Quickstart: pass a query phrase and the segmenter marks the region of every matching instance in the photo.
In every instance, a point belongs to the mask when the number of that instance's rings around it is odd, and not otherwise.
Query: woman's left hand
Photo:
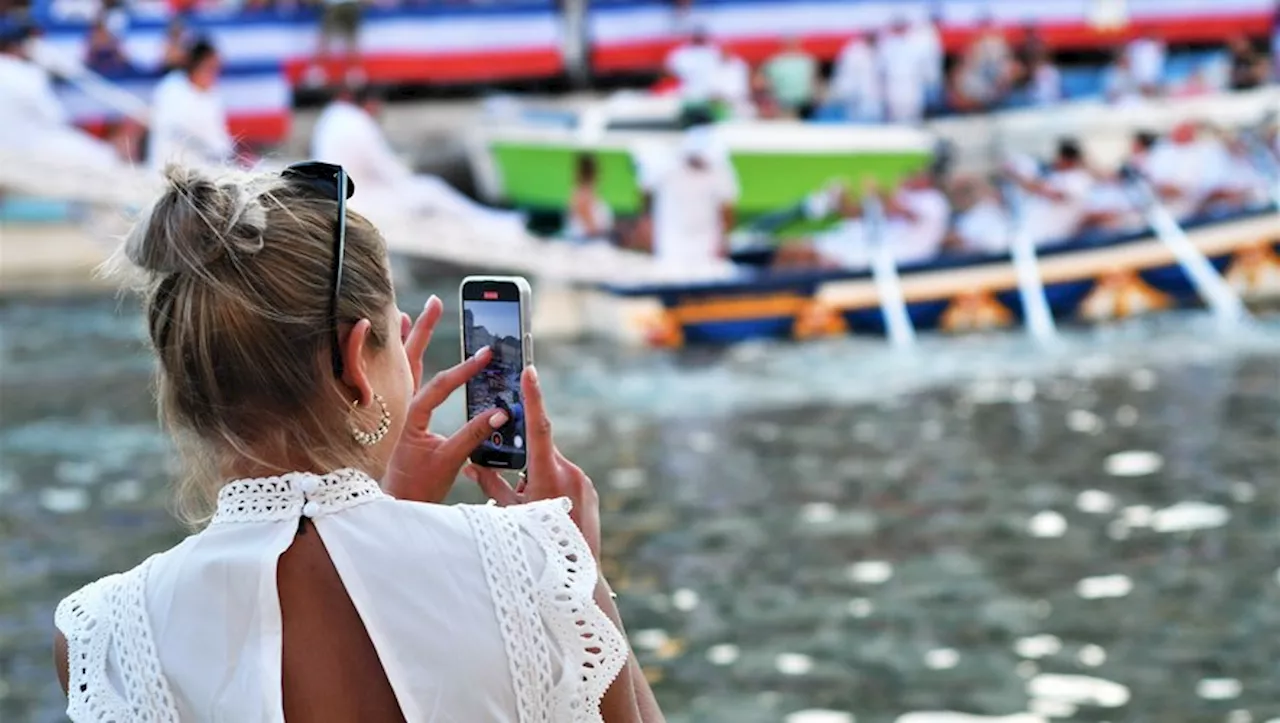
[[[429,429],[432,414],[450,395],[487,366],[493,354],[487,347],[458,365],[437,373],[424,385],[420,386],[423,370],[423,356],[443,312],[443,303],[433,295],[415,322],[405,343],[416,392],[409,406],[405,425],[389,462],[384,482],[387,493],[399,499],[423,502],[442,502],[448,494],[461,469],[477,446],[508,421],[508,413],[495,409],[473,418],[448,438]]]

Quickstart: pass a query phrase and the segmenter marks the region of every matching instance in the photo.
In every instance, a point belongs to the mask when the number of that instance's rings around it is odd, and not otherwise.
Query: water
[[[1068,335],[1061,349],[1044,354],[1016,335],[979,340],[925,339],[920,354],[906,358],[871,339],[667,353],[624,351],[602,344],[540,345],[539,357],[563,448],[597,480],[605,513],[605,569],[617,589],[631,639],[672,721],[825,723],[1005,721],[1280,721],[1280,330],[1275,318],[1251,332],[1222,336],[1199,314]],[[89,579],[130,566],[186,534],[167,513],[170,464],[148,389],[150,365],[132,300],[8,301],[0,312],[0,721],[20,723],[62,720],[49,654],[52,608],[60,597]],[[431,353],[436,366],[457,356],[457,338],[443,337]],[[460,422],[463,402],[454,398],[437,418],[443,428]],[[476,491],[459,486],[454,499],[475,502]]]

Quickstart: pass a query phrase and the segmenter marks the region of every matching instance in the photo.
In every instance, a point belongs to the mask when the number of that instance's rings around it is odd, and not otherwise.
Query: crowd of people
[[[705,28],[694,27],[687,40],[672,51],[664,64],[670,84],[688,111],[712,111],[717,117],[762,118],[794,117],[871,122],[915,123],[929,113],[973,113],[1013,106],[1045,106],[1066,99],[1062,69],[1034,26],[1011,31],[989,19],[982,21],[965,50],[954,57],[946,56],[940,17],[918,22],[899,17],[880,32],[858,33],[845,44],[834,61],[830,75],[824,79],[820,60],[797,39],[786,40],[781,50],[754,69],[725,46],[716,43]],[[1177,77],[1168,70],[1166,43],[1149,27],[1115,51],[1114,58],[1100,74],[1099,91],[1110,102],[1121,104],[1147,97],[1192,95],[1227,89],[1250,89],[1273,81],[1276,73],[1271,57],[1245,34],[1226,37],[1225,53],[1207,57],[1186,77]]]
[[[1034,246],[1042,247],[1091,235],[1102,237],[1138,232],[1148,227],[1149,194],[1178,221],[1257,208],[1273,200],[1275,184],[1242,132],[1236,133],[1185,121],[1162,137],[1146,132],[1136,133],[1129,156],[1119,170],[1103,172],[1090,163],[1080,143],[1071,138],[1060,140],[1055,157],[1045,166],[1032,157],[1011,157],[991,176],[948,174],[941,163],[913,172],[894,188],[884,188],[869,180],[857,190],[838,183],[813,193],[798,209],[808,219],[838,219],[830,228],[806,240],[782,243],[772,262],[779,268],[868,269],[883,238],[899,264],[925,263],[946,254],[999,253],[1007,250],[1019,234]],[[583,157],[567,218],[567,235],[578,240],[604,239],[652,251],[660,261],[687,268],[710,264],[729,256],[738,188],[732,167],[709,126],[689,130],[680,151],[670,159],[641,168],[640,178],[646,201],[642,217],[635,222],[615,221],[596,191],[596,167],[590,157]]]

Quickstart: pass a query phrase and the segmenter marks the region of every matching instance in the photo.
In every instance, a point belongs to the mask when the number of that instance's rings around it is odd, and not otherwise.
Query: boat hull
[[[885,322],[876,285],[868,273],[805,272],[784,274],[761,272],[749,279],[726,283],[613,288],[609,290],[624,309],[622,322],[633,336],[655,346],[734,343],[754,339],[804,339],[847,334],[885,334]],[[1166,309],[1199,305],[1196,289],[1166,246],[1156,238],[1147,235],[1104,241],[1081,239],[1041,250],[1039,268],[1050,310],[1061,321],[1103,322]],[[1021,326],[1023,313],[1015,269],[1007,255],[949,259],[900,269],[902,291],[911,320],[918,330],[959,333]],[[1268,213],[1204,224],[1188,230],[1191,240],[1246,301],[1280,300],[1280,214]]]

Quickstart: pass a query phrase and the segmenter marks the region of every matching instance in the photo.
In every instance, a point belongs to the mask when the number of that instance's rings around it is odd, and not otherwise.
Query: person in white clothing
[[[733,208],[739,193],[736,176],[709,127],[702,126],[687,130],[676,158],[649,164],[643,169],[641,183],[646,195],[646,204],[652,219],[652,249],[659,261],[670,267],[690,270],[718,262],[728,255],[728,234],[733,225]]]
[[[941,14],[935,13],[929,18],[913,24],[910,34],[924,68],[926,92],[926,105],[938,104],[943,99],[945,75],[945,51],[942,39],[942,30],[943,20]]]
[[[1134,77],[1142,92],[1147,95],[1157,95],[1163,85],[1166,50],[1164,42],[1157,36],[1152,28],[1148,28],[1125,47],[1124,52]]]
[[[724,55],[719,47],[712,43],[705,29],[698,28],[693,31],[688,42],[672,50],[666,59],[665,66],[668,73],[678,80],[680,97],[685,109],[700,109],[709,107],[719,93],[723,77]]]
[[[1035,245],[1040,246],[1070,239],[1078,234],[1089,211],[1088,203],[1094,184],[1094,178],[1086,166],[1083,154],[1078,143],[1071,139],[1065,139],[1059,143],[1054,165],[1042,178],[1011,169],[1006,169],[1010,177],[1027,192],[1022,211],[1027,233]]]
[[[1213,191],[1219,177],[1216,173],[1211,141],[1202,142],[1198,128],[1194,122],[1183,122],[1174,127],[1166,139],[1159,142],[1153,147],[1144,169],[1146,178],[1165,207],[1175,218],[1184,219],[1201,211],[1204,204]]]
[[[851,38],[842,48],[835,62],[831,80],[828,87],[828,100],[842,107],[848,120],[855,122],[872,123],[881,121],[883,117],[883,96],[878,62],[871,37],[859,34]]]
[[[479,443],[507,422],[510,413],[498,407],[481,412],[449,437],[430,431],[431,417],[449,396],[488,367],[496,353],[488,348],[433,376],[424,373],[423,356],[445,309],[433,295],[415,321],[397,308],[384,238],[367,219],[339,205],[355,188],[339,167],[309,161],[277,174],[218,175],[173,165],[166,169],[166,187],[125,242],[125,256],[147,275],[146,316],[158,368],[160,413],[186,462],[180,502],[200,530],[169,550],[72,592],[56,609],[55,659],[71,722],[136,721],[269,723],[311,721],[654,723],[663,719],[627,640],[598,560],[602,543],[597,495],[590,479],[556,449],[537,375],[529,366],[520,378],[529,465],[517,488],[491,469],[463,465]],[[443,505],[461,469],[495,505]],[[337,228],[345,231],[345,245],[334,248]]]
[[[611,208],[598,193],[598,168],[595,156],[588,154],[582,154],[576,159],[574,186],[566,213],[564,233],[571,240],[579,242],[602,241],[612,240],[614,236],[614,216]]]
[[[734,118],[750,118],[756,116],[756,110],[752,101],[751,68],[743,59],[726,51],[722,51],[721,61],[715,83],[714,98],[724,104]]]
[[[415,173],[393,151],[378,122],[381,104],[377,91],[368,85],[354,88],[346,87],[322,111],[313,129],[311,151],[313,158],[342,166],[361,182],[363,191],[356,204],[387,200],[414,213],[448,215],[478,226],[482,234],[521,236],[525,232],[523,215],[517,213],[488,208],[473,201],[436,176]]]
[[[171,162],[217,166],[227,164],[236,158],[236,146],[229,132],[226,111],[216,85],[221,66],[220,56],[210,41],[201,39],[195,42],[189,50],[184,69],[172,72],[163,78],[154,91],[147,157],[150,166],[158,171]]]
[[[924,169],[910,176],[891,194],[884,194],[869,180],[862,195],[877,197],[883,211],[883,222],[878,239],[866,217],[864,200],[854,199],[846,193],[839,204],[843,219],[835,229],[815,237],[811,244],[793,244],[781,247],[773,265],[782,268],[837,268],[847,270],[867,269],[873,262],[878,244],[887,244],[898,264],[915,264],[928,262],[939,255],[946,239],[950,217],[950,205],[945,194],[936,187],[932,169]]]
[[[924,112],[926,95],[931,72],[928,61],[921,55],[920,46],[912,36],[909,25],[905,19],[898,18],[880,39],[877,46],[879,72],[882,83],[887,120],[891,122],[913,124],[921,120]]]
[[[1112,104],[1121,105],[1132,105],[1142,99],[1142,86],[1133,70],[1131,61],[1127,53],[1119,52],[1104,72],[1103,79],[1103,91],[1105,99]]]
[[[961,209],[956,215],[947,239],[947,247],[956,251],[971,253],[997,253],[1007,251],[1012,239],[1012,221],[996,190],[984,180],[977,177],[958,179],[954,185],[953,195]]]
[[[74,126],[55,91],[49,73],[29,57],[28,49],[32,41],[32,30],[28,28],[11,29],[0,38],[0,129],[0,147],[48,159],[64,160],[70,169],[80,165],[102,168],[116,167],[122,163],[122,159],[113,147]]]

